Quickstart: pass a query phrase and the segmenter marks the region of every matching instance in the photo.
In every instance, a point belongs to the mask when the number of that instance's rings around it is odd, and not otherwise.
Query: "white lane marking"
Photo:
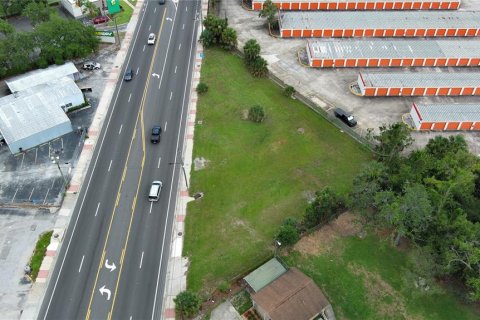
[[[84,259],[85,256],[83,254],[82,258],[78,271],[80,273],[83,263]]]
[[[109,126],[112,116],[114,112],[116,103],[123,84],[121,80],[119,89],[117,92],[110,115],[106,124],[105,130],[99,147],[99,151],[96,157],[91,174],[86,185],[86,189],[83,196],[75,222],[72,228],[73,228],[61,263],[60,268],[57,274],[51,294],[45,312],[43,319],[45,320],[48,315],[49,309],[51,305],[55,291],[59,281],[60,277],[69,249],[80,215],[83,205],[85,201],[87,192],[89,188],[102,148]],[[136,33],[126,65],[128,65],[130,62],[136,42],[138,38],[139,32],[140,27]],[[145,15],[145,11],[143,11],[142,17],[140,21],[140,26],[144,19]],[[144,7],[148,7],[148,2],[146,2]]]
[[[157,168],[161,167],[160,166],[161,161],[161,157],[159,157]]]
[[[49,189],[48,187],[47,192],[45,196],[43,204],[45,204],[47,199],[48,194],[50,190],[50,187]]]
[[[143,53],[145,51],[146,45],[144,45],[143,48]]]
[[[128,102],[130,102],[132,94],[130,93],[128,100]],[[138,74],[138,71],[137,72]]]
[[[137,67],[136,73],[138,76],[139,72],[139,67]]]
[[[17,193],[19,189],[17,188],[11,201],[11,203],[13,203]]]
[[[143,250],[142,253],[139,267],[141,270],[143,261],[144,254]],[[131,320],[131,317],[130,318]]]
[[[182,24],[182,30],[184,30],[185,24]]]
[[[123,125],[122,123],[119,130],[119,133],[118,134],[120,135],[122,131]]]
[[[151,26],[150,24],[148,30],[150,31],[151,30]]]
[[[154,9],[154,13],[156,13],[156,8],[157,10],[156,6]],[[130,316],[130,318],[131,318],[131,317]]]
[[[108,168],[108,172],[110,172],[111,167],[112,163],[113,160],[111,160]]]
[[[171,91],[169,100],[172,100],[173,92],[174,91]]]
[[[100,202],[98,202],[95,214],[96,217],[97,215],[99,210]]]
[[[155,291],[154,302],[152,310],[152,315],[151,320],[156,320],[155,315],[158,292],[162,262],[165,246],[166,229],[168,224],[169,223],[165,223],[163,236],[161,253],[158,266],[158,271]],[[181,124],[183,120],[183,116],[184,112],[187,90],[188,76],[190,74],[192,65],[191,64],[191,59],[194,53],[192,50],[194,42],[195,28],[197,28],[196,22],[194,23],[192,32],[192,36],[190,46],[190,53],[188,62],[187,75],[185,82],[181,116],[179,123]],[[174,180],[172,176],[169,197],[165,221],[168,222],[170,211],[171,200],[173,189],[173,182]],[[179,150],[180,134],[178,134],[177,137],[176,150]],[[179,153],[175,153],[175,157],[173,162],[178,162],[177,157]],[[162,298],[165,292],[166,286],[164,286],[164,289],[161,295]],[[184,135],[185,135],[187,127],[186,124],[184,130]],[[190,80],[191,84],[193,80],[193,76]],[[172,166],[172,170],[174,170],[174,166]],[[179,129],[180,131],[181,126],[180,124]],[[197,4],[198,7],[198,1]]]
[[[173,33],[173,27],[175,24],[176,16],[178,11],[175,11],[174,19],[169,38],[167,47],[167,51],[166,52],[168,53],[171,42],[171,40]],[[163,66],[158,88],[160,89],[163,78],[165,68],[167,59],[164,60],[164,64]],[[166,18],[167,20],[170,19],[171,21],[171,18]]]
[[[33,187],[28,200],[30,201],[31,198],[33,194],[35,187],[34,189]]]
[[[175,66],[174,74],[175,73],[176,75],[177,70],[177,66]]]
[[[153,206],[153,202],[149,202],[151,203],[149,213],[151,214]]]
[[[186,13],[188,11],[188,7],[186,7]]]
[[[181,48],[181,42],[179,45],[179,49],[178,49],[180,52]]]
[[[164,132],[166,132],[167,128],[167,122],[166,120],[164,127]]]

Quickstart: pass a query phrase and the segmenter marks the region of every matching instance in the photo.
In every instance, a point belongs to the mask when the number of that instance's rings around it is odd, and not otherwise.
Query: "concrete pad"
[[[230,302],[231,301],[226,301],[214,309],[211,314],[210,317],[211,320],[242,320],[242,316],[238,313]]]

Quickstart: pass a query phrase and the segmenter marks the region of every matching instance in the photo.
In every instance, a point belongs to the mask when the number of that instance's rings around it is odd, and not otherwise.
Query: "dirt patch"
[[[198,157],[194,159],[194,170],[197,171],[204,169],[208,164],[210,161],[202,157]]]
[[[270,147],[271,151],[274,152],[278,151],[279,148],[286,143],[286,140],[279,140],[274,142],[273,142]]]
[[[309,235],[304,237],[294,246],[294,250],[304,254],[317,255],[328,252],[337,238],[355,235],[361,230],[361,224],[357,216],[354,215],[347,211],[339,216],[337,219]]]

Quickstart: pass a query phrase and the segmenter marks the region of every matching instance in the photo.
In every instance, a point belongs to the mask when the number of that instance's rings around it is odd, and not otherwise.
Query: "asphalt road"
[[[182,1],[176,4],[169,1],[164,5],[158,5],[156,0],[145,3],[145,10],[141,11],[133,43],[128,53],[122,74],[128,68],[133,68],[136,74],[131,82],[119,82],[85,180],[42,304],[38,319],[160,319],[165,285],[167,264],[176,197],[176,192],[181,166],[173,164],[181,162],[183,142],[196,36],[196,19],[201,9],[198,1]],[[162,180],[163,188],[158,202],[149,202],[147,198],[150,185],[153,180]],[[163,130],[160,144],[154,145],[149,142],[152,125],[161,125]],[[147,45],[147,36],[151,31],[158,36],[155,45]]]

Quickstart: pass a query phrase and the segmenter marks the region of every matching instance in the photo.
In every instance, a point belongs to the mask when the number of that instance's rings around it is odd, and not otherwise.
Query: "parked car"
[[[99,24],[108,22],[110,20],[108,16],[98,16],[92,19],[93,24]]]
[[[131,69],[127,69],[124,76],[124,80],[127,81],[131,81],[133,79],[134,73],[133,69],[129,68]]]
[[[157,125],[155,125],[154,127],[153,125],[151,136],[151,141],[154,145],[155,144],[159,143],[161,134],[162,132],[161,126]]]
[[[354,127],[357,123],[357,122],[353,116],[342,109],[340,108],[336,108],[334,111],[335,116],[340,119],[349,126],[352,127]]]
[[[101,65],[99,63],[92,61],[88,61],[83,64],[82,69],[87,70],[96,70],[101,68]]]
[[[154,45],[155,43],[156,37],[154,33],[150,33],[148,37],[148,42],[147,40],[148,45]]]

